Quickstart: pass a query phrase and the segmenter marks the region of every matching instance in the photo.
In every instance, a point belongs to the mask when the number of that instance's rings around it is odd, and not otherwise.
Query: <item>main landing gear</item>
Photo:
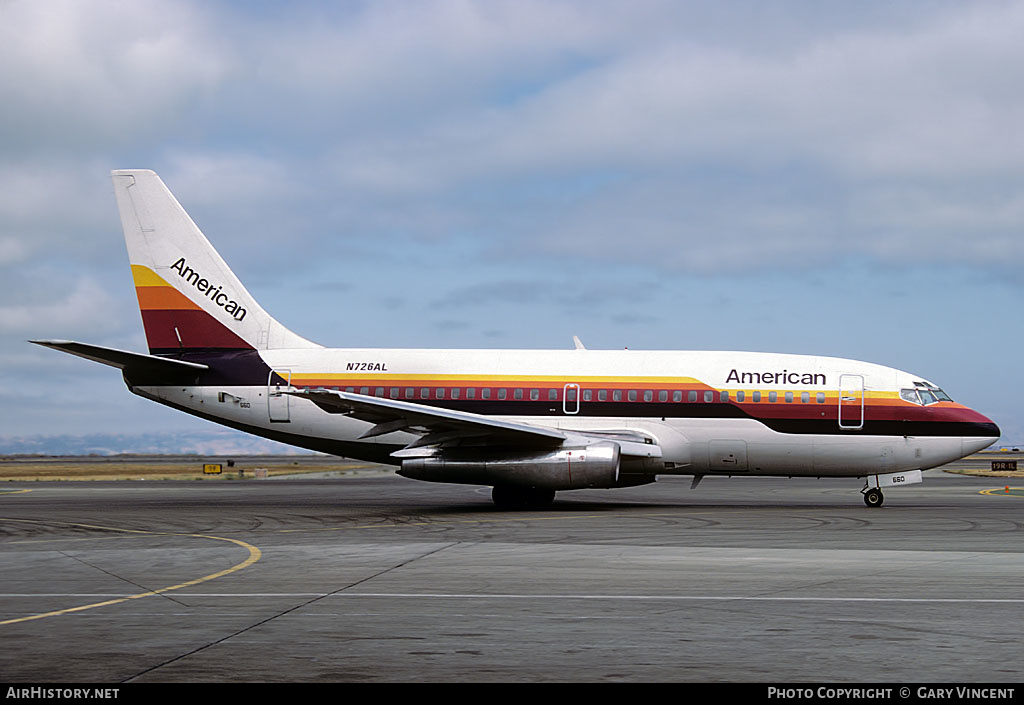
[[[871,507],[879,507],[883,505],[884,497],[880,489],[876,488],[865,488],[862,492],[866,506]]]
[[[503,485],[496,485],[492,491],[492,500],[497,507],[511,509],[541,509],[546,508],[552,504],[555,496],[555,490],[550,489]]]

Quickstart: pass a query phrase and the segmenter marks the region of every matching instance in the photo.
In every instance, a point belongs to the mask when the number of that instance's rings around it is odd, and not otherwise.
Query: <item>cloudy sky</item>
[[[0,0],[0,355],[9,374],[0,394],[4,435],[200,430],[207,424],[138,399],[124,389],[117,372],[24,343],[28,338],[68,338],[141,351],[145,346],[109,177],[111,168],[155,169],[265,308],[305,337],[329,346],[567,348],[576,333],[591,348],[746,350],[810,353],[862,359],[919,373],[998,422],[1007,441],[1024,441],[1024,413],[1010,383],[1019,377],[1024,269],[1024,4],[1012,2],[666,2],[453,1],[291,2]]]

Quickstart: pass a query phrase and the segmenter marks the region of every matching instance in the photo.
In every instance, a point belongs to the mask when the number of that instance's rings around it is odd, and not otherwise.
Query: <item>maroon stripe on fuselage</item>
[[[238,349],[253,349],[253,347],[203,310],[182,310],[142,310],[142,316],[148,344],[151,351],[162,349],[209,349],[213,348]]]

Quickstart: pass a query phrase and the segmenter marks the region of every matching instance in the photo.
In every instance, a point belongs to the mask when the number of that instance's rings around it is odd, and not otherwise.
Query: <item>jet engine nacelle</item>
[[[620,448],[615,442],[603,441],[579,447],[540,451],[511,453],[505,448],[488,452],[481,449],[456,449],[439,451],[432,455],[404,459],[398,474],[408,478],[438,482],[489,485],[511,485],[559,490],[621,487],[653,481],[653,477],[644,476],[642,483],[631,477],[620,479]]]

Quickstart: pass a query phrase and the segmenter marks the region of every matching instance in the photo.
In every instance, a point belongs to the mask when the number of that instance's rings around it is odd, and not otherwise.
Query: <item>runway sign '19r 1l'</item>
[[[149,351],[144,354],[61,340],[31,341],[122,369],[126,386],[135,394],[212,421],[303,448],[399,466],[398,474],[420,480],[493,486],[493,501],[502,506],[536,507],[550,504],[558,490],[639,486],[666,474],[693,475],[695,487],[705,475],[761,475],[865,478],[864,499],[869,506],[882,505],[882,487],[921,481],[921,471],[953,461],[991,445],[1001,433],[991,420],[949,398],[940,388],[919,376],[875,364],[828,357],[743,352],[587,350],[578,341],[574,350],[327,349],[288,330],[261,308],[154,172],[124,169],[112,175]]]

